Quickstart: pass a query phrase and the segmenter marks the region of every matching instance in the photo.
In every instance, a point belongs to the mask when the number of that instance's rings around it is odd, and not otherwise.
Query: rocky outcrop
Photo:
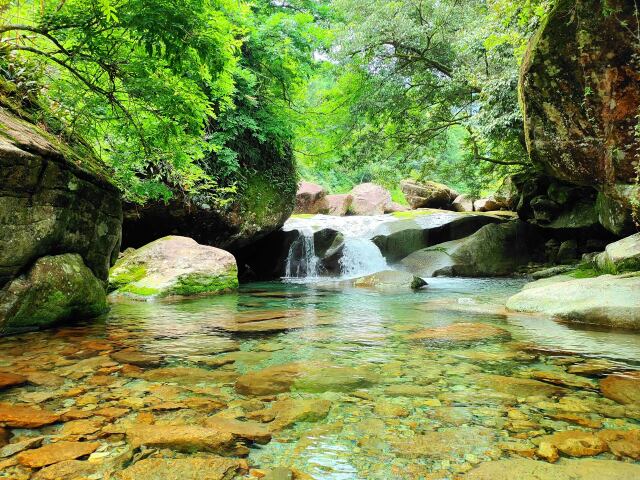
[[[310,182],[302,181],[298,184],[298,189],[296,195],[296,202],[294,210],[294,214],[314,214],[323,213],[328,210],[328,204],[326,200],[327,192],[322,186]]]
[[[92,316],[104,310],[104,291],[109,267],[117,256],[120,244],[121,204],[118,190],[111,183],[88,147],[79,143],[64,145],[41,129],[4,108],[0,108],[0,223],[3,227],[0,231],[0,333],[42,327],[63,319]]]
[[[356,215],[382,215],[390,209],[392,202],[390,193],[381,186],[371,183],[366,183],[355,186],[350,193],[352,199],[351,212]]]
[[[507,300],[507,308],[514,311],[540,313],[569,322],[636,329],[640,329],[640,274],[629,274],[620,276],[604,275],[595,278],[575,279],[568,276],[560,276],[555,282],[553,277],[529,284],[526,289]]]
[[[522,66],[520,86],[521,101],[524,114],[526,140],[532,161],[549,175],[572,184],[594,187],[603,197],[598,203],[598,216],[604,226],[617,235],[628,233],[632,225],[629,219],[632,204],[640,198],[640,188],[636,181],[640,141],[636,131],[640,106],[640,47],[633,33],[639,28],[634,2],[619,0],[610,1],[560,0],[531,43]]]
[[[280,228],[291,214],[295,205],[296,187],[294,160],[290,153],[282,153],[267,145],[255,145],[249,141],[240,147],[247,157],[240,158],[241,170],[248,173],[238,184],[238,189],[230,203],[219,204],[218,199],[203,195],[192,197],[176,196],[167,202],[151,202],[143,206],[129,204],[125,206],[123,228],[123,246],[137,248],[167,235],[178,235],[192,238],[201,244],[222,248],[236,254],[244,248],[250,248],[257,241]]]
[[[407,201],[412,209],[423,208],[434,208],[451,209],[452,204],[459,194],[445,185],[436,182],[428,181],[419,182],[411,179],[405,179],[400,182],[401,189]]]
[[[520,268],[540,257],[543,253],[539,251],[539,235],[535,228],[524,222],[516,220],[501,224],[492,224],[484,226],[472,235],[461,239],[443,243],[414,252],[406,257],[400,262],[409,272],[423,277],[440,276],[461,276],[470,277],[493,276],[504,276],[513,274]]]
[[[372,241],[376,244],[388,261],[395,262],[418,250],[441,243],[458,239],[469,236],[488,224],[505,222],[503,218],[490,215],[459,214],[450,212],[440,212],[422,215],[414,218],[401,219],[391,223],[383,225],[383,232],[373,237]]]
[[[124,255],[111,270],[109,279],[110,289],[115,291],[111,295],[145,299],[154,297],[199,295],[224,293],[238,288],[237,268],[234,256],[218,248],[200,245],[188,237],[168,236],[155,241],[137,250]]]

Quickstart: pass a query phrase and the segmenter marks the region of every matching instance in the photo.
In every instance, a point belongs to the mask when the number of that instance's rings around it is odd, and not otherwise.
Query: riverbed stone
[[[14,428],[37,428],[58,422],[61,418],[58,414],[45,410],[41,410],[28,406],[16,405],[5,403],[0,403],[0,424]]]
[[[578,430],[568,430],[555,433],[547,436],[541,437],[541,441],[546,442],[552,445],[564,454],[573,457],[595,456],[608,450],[607,443],[594,433]]]
[[[17,459],[20,464],[32,468],[38,468],[67,460],[73,460],[91,454],[100,446],[100,442],[78,442],[60,441],[58,442],[49,444],[39,448],[25,451],[17,455]]]
[[[490,374],[479,374],[475,377],[478,385],[506,394],[513,395],[519,398],[541,395],[542,396],[552,396],[566,393],[566,389],[553,385],[548,384],[537,380],[507,376]]]
[[[0,372],[0,390],[16,386],[21,385],[27,382],[27,378],[21,375],[9,373]]]
[[[419,340],[436,343],[450,343],[454,344],[459,343],[463,344],[480,342],[505,340],[509,339],[511,335],[507,330],[484,323],[472,323],[464,322],[445,326],[425,329],[406,336],[410,340]]]
[[[269,428],[261,423],[253,421],[240,421],[232,419],[228,419],[217,417],[211,417],[204,421],[204,426],[211,428],[219,432],[227,432],[238,438],[246,439],[246,440],[260,444],[267,444],[271,439],[272,434]]]
[[[623,373],[609,375],[600,381],[600,388],[604,396],[622,404],[635,404],[640,405],[640,371],[634,371]]]
[[[273,431],[281,430],[299,422],[315,422],[324,419],[328,414],[332,405],[331,401],[322,399],[307,399],[291,398],[276,401],[271,403],[269,408],[262,409],[251,412],[247,414],[247,418],[254,419],[264,422],[269,422],[269,428]]]
[[[119,473],[117,477],[118,480],[224,480],[232,478],[246,468],[246,463],[237,459],[211,456],[202,458],[197,457],[181,458],[148,458],[140,460]]]
[[[570,322],[636,329],[640,329],[640,295],[636,294],[640,291],[640,275],[627,274],[619,276],[605,275],[593,278],[575,279],[559,282],[545,282],[547,279],[532,283],[526,289],[510,298],[506,304],[509,310],[521,312],[540,313]],[[595,296],[592,292],[599,292]]]
[[[483,427],[472,427],[468,426],[436,431],[427,432],[415,435],[406,439],[393,441],[393,447],[399,456],[407,458],[421,458],[425,457],[440,460],[450,460],[454,457],[470,454],[476,451],[488,448],[494,438],[492,431]]]
[[[638,477],[640,473],[640,465],[636,465],[612,460],[579,460],[563,459],[555,464],[520,458],[486,462],[481,464],[476,468],[470,471],[464,476],[465,480],[538,480],[542,479],[565,480],[624,480]]]
[[[167,236],[148,244],[121,258],[111,270],[109,282],[114,296],[128,296],[139,299],[171,296],[208,295],[230,292],[238,288],[237,267],[235,259],[229,252],[213,247],[201,245],[191,238],[176,236]]]
[[[223,432],[210,428],[198,426],[176,425],[154,425],[136,424],[126,429],[126,438],[133,449],[143,446],[154,448],[166,448],[188,453],[196,451],[209,452],[220,454],[245,455],[249,452],[245,447],[237,445],[237,437],[229,432]]]
[[[110,356],[113,360],[123,364],[129,364],[144,368],[151,367],[157,367],[162,363],[162,359],[159,355],[155,355],[139,351],[132,348],[127,348],[110,354]]]
[[[6,458],[26,450],[40,447],[44,439],[43,436],[29,438],[18,442],[8,444],[4,446],[0,449],[0,458]]]
[[[75,460],[67,460],[53,464],[41,469],[33,475],[32,480],[75,480],[89,478],[96,473],[99,468],[99,464],[95,462]]]

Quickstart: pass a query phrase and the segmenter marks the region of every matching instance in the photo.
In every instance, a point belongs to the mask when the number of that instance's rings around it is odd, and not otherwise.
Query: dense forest
[[[316,181],[337,192],[348,191],[353,185],[371,180],[394,189],[403,177],[443,180],[463,192],[478,193],[495,189],[506,175],[529,167],[517,94],[518,71],[528,39],[550,9],[550,1],[410,1],[404,2],[337,0],[254,1],[250,2],[190,0],[182,3],[165,0],[124,1],[101,0],[36,1],[4,2],[0,67],[3,94],[30,111],[49,132],[63,137],[77,135],[86,140],[113,171],[117,182],[129,200],[139,202],[178,195],[212,197],[221,205],[230,200],[264,158],[254,152],[257,143],[276,153],[268,160],[285,162],[293,154],[301,177]]]

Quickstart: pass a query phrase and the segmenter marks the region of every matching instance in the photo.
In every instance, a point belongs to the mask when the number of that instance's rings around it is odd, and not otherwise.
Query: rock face
[[[328,209],[328,205],[326,201],[327,192],[322,186],[309,182],[303,181],[299,183],[296,195],[296,202],[294,210],[294,214],[312,214],[323,213]]]
[[[155,241],[131,253],[124,255],[110,271],[110,287],[117,294],[144,298],[175,295],[218,294],[236,289],[238,285],[236,261],[233,255],[221,249],[200,245],[192,239],[186,237],[168,236]]]
[[[542,313],[567,321],[588,324],[640,329],[640,275],[629,274],[620,276],[604,275],[595,278],[575,279],[554,282],[547,279],[532,283],[526,289],[507,300],[507,308],[514,311]]]
[[[0,232],[0,333],[45,326],[50,322],[63,319],[51,314],[46,318],[38,316],[38,321],[21,323],[25,318],[15,311],[15,305],[21,304],[28,310],[38,304],[43,305],[52,299],[61,313],[75,310],[74,315],[91,316],[104,308],[104,300],[97,290],[103,290],[110,265],[117,256],[120,244],[122,213],[119,192],[110,182],[88,147],[81,145],[63,145],[37,127],[0,107],[0,125],[3,134],[0,140],[0,223],[3,227]],[[43,294],[54,286],[43,270],[56,267],[61,276],[55,282],[59,287],[67,280],[76,286],[81,276],[91,276],[85,291],[93,289],[89,297],[98,300],[94,308],[85,302],[76,305],[79,296],[58,296],[54,299],[36,298],[32,289],[24,287],[25,282],[33,281],[40,282],[37,287]],[[37,265],[38,259],[48,256],[47,260]]]
[[[502,224],[492,224],[484,226],[471,236],[437,245],[417,251],[402,259],[401,264],[411,273],[424,277],[439,276],[439,275],[475,277],[486,276],[503,276],[515,273],[519,267],[527,264],[538,255],[536,248],[536,232],[530,225],[519,221],[512,221]]]
[[[637,161],[640,145],[635,130],[638,123],[638,111],[640,107],[640,49],[636,38],[628,32],[637,30],[638,24],[634,2],[619,0],[610,1],[560,0],[541,29],[531,42],[522,67],[520,85],[521,101],[524,113],[526,139],[531,159],[553,177],[575,184],[595,187],[606,197],[610,211],[618,209],[630,211],[632,200],[640,198],[640,189],[634,180],[638,174],[633,163]],[[612,225],[604,221],[605,226],[622,234],[620,221]]]
[[[595,259],[595,264],[599,270],[609,273],[620,273],[628,271],[640,271],[640,233],[638,233],[608,245],[603,253],[599,254]]]
[[[391,206],[392,202],[390,193],[381,186],[370,183],[365,183],[355,186],[350,193],[353,199],[351,207],[351,211],[356,215],[381,215],[388,211]]]
[[[454,200],[460,195],[445,185],[436,182],[428,181],[420,182],[409,179],[400,181],[400,187],[407,201],[412,209],[423,208],[437,208],[450,209]]]
[[[101,314],[107,310],[105,287],[93,274],[78,254],[66,254],[39,258],[27,273],[16,278],[0,292],[0,332],[12,332],[35,329],[48,326],[61,321],[79,318],[91,318]]]

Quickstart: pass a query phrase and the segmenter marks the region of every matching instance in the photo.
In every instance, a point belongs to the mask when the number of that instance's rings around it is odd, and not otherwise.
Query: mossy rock
[[[106,293],[102,283],[84,263],[80,255],[74,254],[66,254],[55,256],[46,256],[38,259],[29,271],[13,280],[0,291],[0,334],[5,334],[47,327],[62,321],[77,320],[95,317],[107,310]]]
[[[109,286],[113,296],[122,296],[138,299],[146,299],[171,296],[211,295],[234,291],[238,286],[236,259],[230,253],[217,248],[200,245],[192,239],[186,237],[168,236],[155,241],[123,256],[110,271]]]

